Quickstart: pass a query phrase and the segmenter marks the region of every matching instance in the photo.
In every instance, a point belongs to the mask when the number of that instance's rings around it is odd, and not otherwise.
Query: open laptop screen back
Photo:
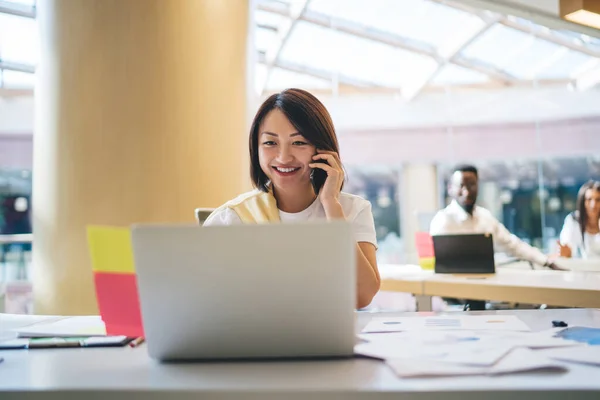
[[[435,273],[495,273],[495,269],[493,239],[491,234],[468,234],[464,235],[441,235],[433,236],[435,259]]]
[[[166,225],[134,225],[131,236],[145,337],[150,356],[159,360],[339,356],[352,356],[355,340],[356,273],[355,250],[356,244],[350,224],[345,221],[315,221],[281,224],[247,224],[209,227]]]

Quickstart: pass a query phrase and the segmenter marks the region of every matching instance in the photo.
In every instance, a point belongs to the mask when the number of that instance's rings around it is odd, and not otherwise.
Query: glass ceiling
[[[293,86],[314,90],[342,92],[394,92],[410,99],[425,91],[448,87],[491,87],[518,85],[565,85],[574,83],[588,72],[600,68],[600,39],[568,30],[551,29],[526,19],[472,8],[456,0],[258,0],[254,16],[254,40],[258,61],[254,69],[256,92],[262,94]],[[35,15],[35,0],[0,0],[0,88],[29,88],[33,86],[33,76],[38,56]]]
[[[259,0],[255,18],[257,25],[256,45],[258,54],[257,92],[266,93],[294,85],[315,90],[388,91],[398,93],[409,99],[427,90],[450,86],[490,87],[518,85],[564,85],[571,84],[587,72],[600,68],[600,39],[572,31],[552,29],[525,19],[469,7],[459,1],[445,0],[307,0]]]
[[[34,81],[33,73],[38,60],[37,22],[33,17],[35,12],[35,0],[0,0],[0,88],[13,89],[33,89]]]
[[[392,87],[400,89],[412,80],[423,70],[433,72],[437,66],[434,60],[427,56],[360,37],[343,33],[336,30],[319,26],[303,21],[298,21],[288,36],[286,44],[279,53],[279,59],[284,64],[290,64],[302,67],[307,66],[329,76],[338,75],[340,80],[352,82],[357,85]],[[369,60],[378,60],[370,63]]]
[[[347,0],[342,2],[329,0],[310,0],[306,9],[338,19],[402,37],[426,44],[437,50],[452,48],[461,38],[456,33],[456,26],[461,26],[462,31],[475,31],[485,24],[478,16],[457,9],[444,6],[435,2],[418,0],[370,0],[367,7],[364,0]]]

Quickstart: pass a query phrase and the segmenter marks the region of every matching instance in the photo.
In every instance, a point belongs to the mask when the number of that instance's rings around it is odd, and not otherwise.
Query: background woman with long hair
[[[598,259],[600,262],[600,181],[588,181],[579,189],[577,200],[577,210],[566,217],[560,236],[559,244],[561,257],[580,257],[586,259]]]

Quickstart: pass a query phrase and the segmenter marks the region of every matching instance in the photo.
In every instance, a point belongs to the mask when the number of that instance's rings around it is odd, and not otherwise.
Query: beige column
[[[85,314],[97,312],[85,229],[87,224],[104,224],[124,226],[139,222],[194,223],[194,207],[215,207],[247,188],[247,92],[246,70],[249,9],[247,0],[46,0],[37,4],[41,35],[41,54],[36,91],[36,121],[33,176],[33,277],[36,314]]]
[[[418,257],[415,245],[415,232],[422,231],[428,232],[430,220],[440,208],[438,204],[440,195],[438,190],[437,169],[435,165],[431,164],[408,164],[402,168],[402,178],[401,182],[402,192],[401,205],[402,237],[405,251],[406,261],[410,263],[418,264]]]

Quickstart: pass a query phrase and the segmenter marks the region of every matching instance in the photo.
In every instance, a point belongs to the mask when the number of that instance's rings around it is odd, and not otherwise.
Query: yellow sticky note
[[[423,270],[434,270],[435,264],[435,257],[427,257],[423,258],[420,258],[419,260],[419,264]]]
[[[128,228],[100,226],[88,226],[87,231],[89,249],[91,254],[93,272],[121,273],[135,273],[131,242],[130,230]]]

